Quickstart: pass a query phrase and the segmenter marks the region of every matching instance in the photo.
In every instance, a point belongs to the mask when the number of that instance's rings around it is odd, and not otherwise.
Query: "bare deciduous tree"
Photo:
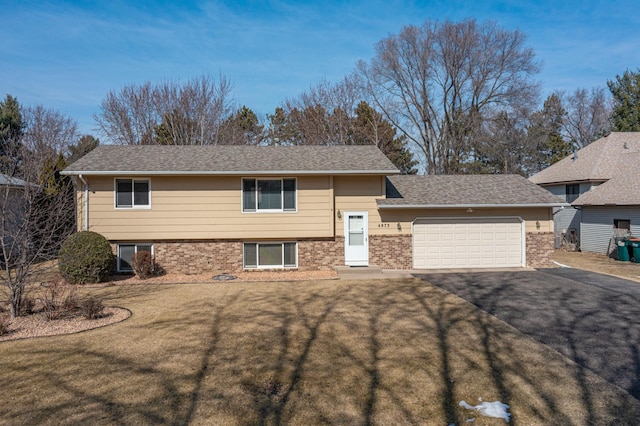
[[[221,125],[233,111],[231,96],[232,84],[222,75],[217,82],[208,76],[202,76],[183,83],[175,82],[166,82],[155,85],[149,83],[126,86],[118,92],[110,92],[101,104],[101,112],[94,116],[99,129],[106,138],[116,143],[133,145],[159,143],[158,138],[163,143],[186,145],[199,145],[218,144]]]
[[[38,106],[20,109],[20,119],[26,124],[17,139],[10,141],[14,146],[7,151],[15,154],[5,159],[5,174],[0,176],[0,260],[3,271],[1,280],[5,287],[12,317],[20,315],[23,298],[28,282],[44,269],[53,267],[50,261],[56,258],[61,243],[75,228],[75,206],[71,179],[58,174],[67,165],[62,155],[77,139],[77,125],[73,120],[54,110]]]
[[[76,143],[79,137],[76,122],[72,119],[55,110],[39,106],[24,108],[22,112],[25,124],[25,131],[21,139],[23,146],[29,151],[42,158],[49,157],[54,157],[61,153],[67,152],[69,148]]]
[[[43,159],[39,152],[22,147],[20,151],[20,160],[13,163],[16,169],[14,178],[1,177],[0,192],[0,250],[3,271],[2,278],[10,305],[10,314],[12,319],[20,315],[25,291],[29,282],[40,273],[53,267],[51,261],[56,258],[62,241],[74,230],[74,219],[75,207],[71,179],[59,177],[59,167],[44,167]]]
[[[353,76],[348,76],[336,85],[324,80],[319,83],[297,97],[287,99],[282,106],[281,111],[286,117],[286,121],[278,128],[272,126],[272,131],[269,137],[271,143],[274,143],[273,139],[287,137],[289,143],[296,144],[325,145],[349,144],[351,129],[351,117],[363,95]],[[271,119],[273,126],[274,118],[279,118],[274,115]]]
[[[564,100],[565,107],[567,111],[566,121],[564,126],[566,135],[575,148],[580,149],[607,133],[611,129],[610,117],[612,109],[611,99],[607,97],[604,88],[593,88],[589,91],[584,88],[577,88],[574,93]],[[558,94],[562,99],[562,93]]]
[[[407,26],[398,34],[387,37],[376,45],[376,55],[370,62],[360,61],[357,67],[365,88],[375,104],[396,127],[422,151],[427,162],[426,171],[430,174],[461,172],[461,165],[484,121],[492,118],[488,115],[503,111],[510,112],[527,104],[533,104],[538,98],[539,86],[531,77],[540,70],[532,49],[525,47],[525,35],[518,31],[507,31],[490,22],[479,24],[473,19],[457,23],[427,21],[421,27]]]

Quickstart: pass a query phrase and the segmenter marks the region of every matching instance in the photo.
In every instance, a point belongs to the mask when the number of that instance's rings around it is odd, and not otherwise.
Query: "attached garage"
[[[390,229],[410,238],[405,239],[397,238],[396,249],[378,250],[385,255],[378,255],[376,262],[387,266],[386,258],[397,259],[400,252],[412,269],[446,269],[548,267],[553,267],[553,208],[569,206],[565,202],[519,175],[452,175],[406,176],[388,176],[386,183],[386,197],[377,201],[382,229]],[[398,246],[402,244],[406,245],[403,252]]]
[[[525,265],[524,230],[524,223],[520,218],[512,217],[478,217],[474,218],[417,218],[413,224],[413,269],[480,268],[520,267]]]

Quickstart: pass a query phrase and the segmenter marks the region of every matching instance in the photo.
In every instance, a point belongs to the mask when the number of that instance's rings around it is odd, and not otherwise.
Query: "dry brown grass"
[[[554,254],[554,260],[562,264],[576,268],[612,275],[640,282],[640,263],[625,262],[621,262],[600,254],[583,252],[570,252],[563,250],[556,250]]]
[[[84,290],[105,298],[105,304],[126,307],[134,314],[125,322],[79,334],[0,343],[1,422],[9,424],[270,424],[394,424],[463,425],[468,418],[476,417],[475,425],[504,425],[504,420],[481,417],[458,406],[459,401],[501,401],[511,406],[512,425],[636,424],[640,416],[640,402],[576,366],[553,351],[458,298],[416,279],[385,281],[322,281],[263,283],[237,282],[212,284],[111,286]]]

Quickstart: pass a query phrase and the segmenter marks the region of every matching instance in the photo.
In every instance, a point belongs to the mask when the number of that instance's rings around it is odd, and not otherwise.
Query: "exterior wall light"
[[[342,215],[340,209],[339,211],[338,209],[337,214],[338,219],[342,219]]]
[[[540,222],[538,219],[536,222],[536,229],[539,230],[540,230],[541,226]]]

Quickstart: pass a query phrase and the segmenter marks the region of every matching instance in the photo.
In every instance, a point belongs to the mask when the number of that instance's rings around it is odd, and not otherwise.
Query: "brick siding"
[[[156,264],[168,272],[191,274],[214,272],[227,272],[232,273],[242,271],[243,241],[223,240],[212,240],[210,241],[170,241],[154,242],[154,254]],[[412,269],[412,235],[378,236],[372,234],[369,238],[369,264],[386,269]],[[335,266],[344,264],[344,237],[322,239],[306,240],[298,240],[298,270],[304,271],[319,270],[330,270]],[[527,266],[536,268],[545,267],[553,267],[553,250],[554,233],[526,233]],[[115,254],[116,252],[116,243],[111,243]]]
[[[344,265],[344,237],[336,237],[335,239],[309,240],[298,240],[298,270],[331,270],[335,266]]]
[[[526,262],[528,267],[539,268],[554,267],[553,259],[554,249],[554,233],[526,233]]]
[[[412,235],[401,235],[381,236],[373,235],[369,237],[369,247],[370,265],[378,266],[384,269],[412,269]]]
[[[212,241],[188,241],[154,242],[154,255],[156,264],[163,268],[168,272],[191,274],[214,272],[237,272],[242,270],[243,255],[242,250],[242,241],[216,240]]]

